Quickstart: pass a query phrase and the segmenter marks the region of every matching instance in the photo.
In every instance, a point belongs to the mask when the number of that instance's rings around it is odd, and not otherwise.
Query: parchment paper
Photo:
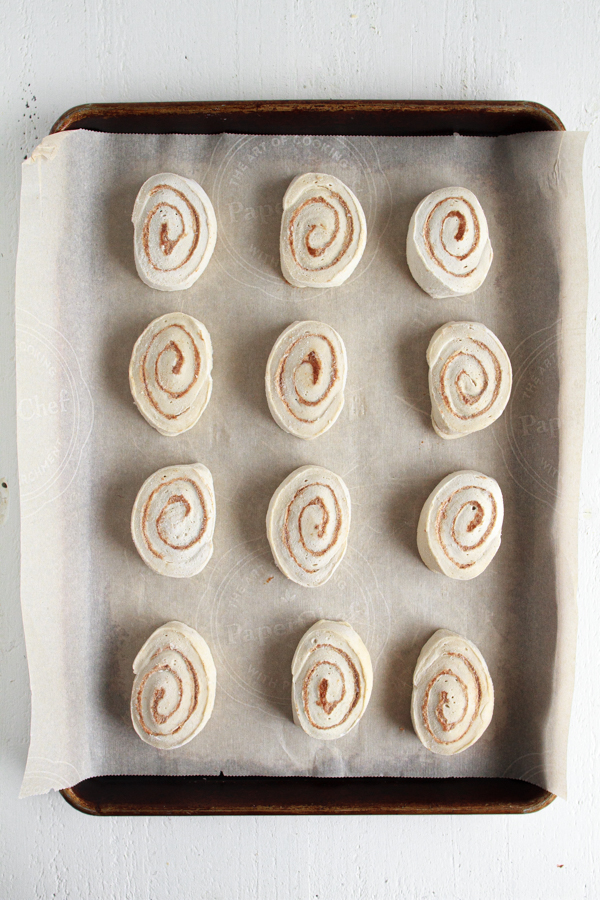
[[[22,520],[22,602],[32,693],[31,746],[21,794],[37,794],[101,774],[195,774],[451,776],[507,776],[523,778],[565,795],[566,749],[575,660],[578,487],[582,438],[587,277],[581,168],[584,134],[546,133],[494,138],[435,137],[417,138],[111,135],[78,131],[47,137],[24,165],[17,281],[18,441]],[[219,676],[214,716],[200,736],[180,750],[162,753],[140,742],[128,718],[133,658],[153,629],[173,618],[198,628],[212,648]],[[278,255],[281,198],[292,176],[309,170],[341,176],[365,206],[369,237],[363,261],[345,286],[326,291],[292,288],[281,278]],[[455,758],[439,758],[422,747],[410,725],[411,676],[422,644],[441,626],[455,630],[477,643],[488,663],[497,693],[493,723],[477,745]],[[177,438],[159,436],[135,410],[128,388],[128,364],[134,341],[151,319],[175,309],[193,314],[209,328],[214,346],[214,394],[197,427]],[[168,170],[199,180],[215,204],[219,230],[216,251],[203,277],[188,291],[167,294],[147,288],[135,274],[130,217],[136,193],[146,177]],[[435,329],[448,320],[480,320],[498,335],[511,356],[514,374],[513,396],[502,418],[485,431],[449,443],[436,436],[430,424],[425,349]],[[327,466],[345,478],[353,503],[348,555],[332,580],[318,590],[296,586],[276,570],[265,536],[265,517],[271,493],[294,468],[309,463]],[[306,628],[320,617],[348,620],[371,651],[376,679],[369,709],[357,728],[338,742],[314,741],[292,724],[289,669],[295,646]],[[217,509],[214,558],[200,575],[183,581],[155,575],[138,557],[128,531],[132,503],[144,479],[160,466],[199,461],[214,475]],[[264,371],[270,348],[282,329],[297,319],[322,319],[344,336],[349,360],[346,405],[335,427],[312,443],[282,433],[270,417],[264,392]],[[487,215],[495,259],[483,288],[463,299],[432,301],[412,280],[405,261],[406,228],[415,205],[429,192],[453,184],[474,190]],[[484,574],[465,584],[426,570],[416,551],[416,527],[422,503],[442,476],[462,468],[476,468],[500,481],[506,509],[501,550]]]

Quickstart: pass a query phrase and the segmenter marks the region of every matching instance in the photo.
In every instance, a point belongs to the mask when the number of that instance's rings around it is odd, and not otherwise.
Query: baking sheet
[[[102,774],[495,776],[523,778],[565,796],[566,750],[575,658],[578,487],[582,436],[587,276],[581,165],[585,134],[542,133],[492,138],[396,138],[224,135],[112,135],[76,131],[47,137],[23,166],[17,293],[18,444],[22,519],[22,604],[32,691],[31,743],[22,795],[41,793]],[[219,676],[214,717],[198,738],[179,750],[162,753],[140,742],[128,719],[133,658],[152,629],[175,617],[200,630],[212,648]],[[363,260],[348,283],[327,291],[291,288],[281,277],[277,255],[281,199],[292,176],[308,170],[337,174],[356,192],[365,210],[370,235]],[[455,630],[477,643],[488,663],[497,693],[493,722],[477,745],[455,758],[442,759],[425,750],[410,728],[411,676],[421,646],[439,626]],[[175,309],[191,313],[209,327],[214,347],[213,396],[198,426],[178,438],[161,437],[134,410],[126,373],[134,341],[152,318]],[[187,291],[165,294],[145,287],[134,272],[130,216],[137,191],[147,176],[170,170],[200,181],[214,203],[220,231],[214,256],[199,281]],[[448,443],[430,428],[425,349],[435,329],[448,320],[480,320],[499,336],[511,356],[515,378],[512,398],[502,418],[485,431]],[[302,588],[285,579],[272,562],[263,524],[270,496],[289,471],[308,462],[329,467],[346,479],[353,505],[348,555],[332,579],[319,589]],[[290,698],[292,652],[304,631],[319,617],[351,621],[370,650],[376,674],[371,704],[359,727],[338,742],[316,742],[292,724]],[[214,557],[202,574],[188,580],[163,578],[149,570],[138,557],[128,532],[131,507],[144,478],[161,466],[199,461],[213,472],[217,503]],[[349,362],[345,409],[333,429],[312,443],[284,434],[270,417],[264,393],[264,367],[275,337],[296,319],[322,319],[344,336]],[[483,288],[466,298],[433,302],[410,278],[404,245],[410,214],[424,194],[455,183],[473,189],[486,211],[495,258]],[[461,468],[477,468],[500,481],[506,507],[502,548],[484,574],[465,584],[426,570],[416,550],[416,527],[422,503],[442,476]]]

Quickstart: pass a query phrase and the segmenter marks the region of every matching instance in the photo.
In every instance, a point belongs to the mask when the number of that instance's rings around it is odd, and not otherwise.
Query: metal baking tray
[[[527,782],[508,778],[329,778],[220,776],[208,777],[164,776],[106,776],[89,779],[61,792],[66,801],[82,812],[97,815],[247,815],[334,814],[496,814],[536,812],[553,802],[555,794]],[[534,131],[565,130],[561,121],[551,110],[537,103],[517,101],[281,101],[87,104],[73,108],[62,115],[52,128],[52,132],[82,129],[116,133],[206,133],[395,135],[450,135],[494,136]]]

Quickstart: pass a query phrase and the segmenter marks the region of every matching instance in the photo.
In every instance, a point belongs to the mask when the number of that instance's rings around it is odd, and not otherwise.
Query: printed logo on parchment
[[[260,289],[268,295],[293,302],[314,296],[314,289],[293,288],[284,281],[280,267],[279,246],[283,196],[293,177],[304,172],[316,171],[335,175],[343,180],[358,197],[365,212],[369,236],[364,256],[347,284],[363,276],[376,256],[379,243],[389,221],[391,209],[391,192],[374,147],[365,137],[360,145],[367,148],[368,159],[355,140],[345,136],[253,135],[240,137],[226,152],[217,170],[213,192],[218,219],[219,241],[226,248],[231,266],[227,272],[241,284]],[[297,160],[296,165],[290,170],[290,159]],[[332,289],[322,289],[321,297]]]
[[[306,630],[320,618],[350,621],[368,646],[374,664],[383,650],[389,635],[389,613],[385,599],[377,587],[375,576],[367,561],[357,552],[349,548],[343,561],[330,580],[318,590],[301,587],[283,576],[276,567],[267,541],[262,538],[234,548],[219,561],[203,601],[212,609],[212,644],[220,674],[220,687],[232,698],[246,706],[257,707],[268,713],[279,715],[279,710],[289,708],[291,693],[291,663],[296,646]]]
[[[514,369],[512,394],[505,416],[505,426],[509,445],[518,466],[510,465],[511,472],[521,487],[538,499],[552,503],[561,491],[559,471],[559,418],[558,414],[559,382],[558,353],[559,346],[558,323],[550,327],[537,332],[521,344],[513,356]]]
[[[22,517],[30,516],[66,491],[76,475],[83,449],[90,435],[93,423],[93,405],[91,396],[73,349],[67,339],[55,329],[43,323],[30,313],[21,310],[16,330],[16,347],[18,366],[20,371],[17,404],[17,420],[19,436],[19,479]]]

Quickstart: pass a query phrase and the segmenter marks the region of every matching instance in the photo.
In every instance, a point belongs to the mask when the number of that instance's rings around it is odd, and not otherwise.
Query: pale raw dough
[[[336,421],[344,405],[344,390],[347,372],[346,350],[343,340],[335,330],[324,323],[315,321],[294,322],[279,337],[273,347],[267,363],[265,382],[268,405],[275,422],[285,431],[302,439],[311,440],[326,432]]]
[[[148,179],[141,187],[135,202],[132,217],[134,228],[134,255],[137,272],[142,281],[151,288],[164,291],[174,291],[188,289],[195,282],[205,269],[212,255],[216,243],[217,225],[214,209],[204,189],[196,181],[171,173],[160,173]]]
[[[457,438],[485,428],[502,414],[509,400],[512,383],[512,370],[509,357],[500,341],[485,325],[473,322],[449,322],[438,329],[432,337],[427,352],[427,360],[429,367],[429,388],[432,407],[432,424],[437,434],[446,439]]]
[[[164,315],[151,322],[138,339],[134,347],[129,368],[130,389],[135,403],[141,414],[157,431],[166,436],[179,435],[194,426],[207,406],[212,390],[212,346],[209,333],[203,324],[189,315],[177,312]]]
[[[467,639],[445,629],[439,629],[427,642],[422,649],[414,671],[411,713],[414,730],[424,746],[433,752],[442,755],[452,755],[462,752],[478,740],[490,724],[494,706],[494,689],[488,668],[478,648]]]
[[[352,191],[338,178],[327,174],[308,173],[298,176],[291,182],[284,195],[280,242],[281,269],[285,279],[294,286],[325,288],[339,286],[348,279],[360,261],[366,245],[367,233],[366,219],[360,203]]]
[[[450,187],[432,192],[420,202],[410,220],[407,238],[407,260],[412,276],[424,291],[434,298],[439,299],[468,294],[478,289],[486,278],[493,258],[486,217],[478,200],[470,190],[460,187]]]
[[[324,585],[341,562],[346,551],[351,515],[350,495],[344,482],[339,476],[323,467],[309,465],[300,468],[291,473],[276,490],[270,502],[267,514],[267,535],[275,562],[284,575],[298,584],[309,587]]]
[[[321,740],[332,740],[343,736],[356,726],[366,709],[371,695],[373,683],[373,671],[369,653],[362,640],[350,624],[344,622],[320,620],[307,631],[298,644],[292,663],[292,703],[293,719],[308,735]]]
[[[203,729],[212,714],[216,691],[216,671],[211,651],[202,636],[192,628],[178,621],[171,621],[156,630],[143,645],[136,657],[133,667],[135,677],[131,697],[131,714],[133,726],[142,740],[159,749],[175,749],[189,742]]]
[[[216,510],[212,475],[204,465],[198,463],[191,465],[176,465],[158,470],[145,481],[138,494],[132,510],[131,529],[135,545],[143,561],[152,569],[162,575],[181,578],[196,575],[205,567],[212,555]]]
[[[424,504],[418,524],[417,543],[422,560],[429,569],[459,580],[469,580],[481,574],[491,562],[500,547],[504,508],[501,488],[494,479],[475,471],[466,470],[453,473],[442,480],[434,490]]]

